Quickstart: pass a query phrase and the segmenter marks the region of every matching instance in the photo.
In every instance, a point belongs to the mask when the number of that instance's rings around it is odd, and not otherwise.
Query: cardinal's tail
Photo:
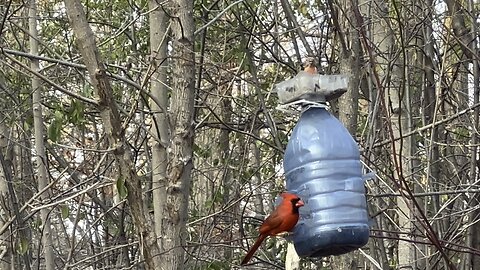
[[[267,234],[261,234],[258,238],[254,244],[250,249],[241,263],[241,265],[243,265],[247,264],[254,254],[259,247],[265,239],[267,236]]]

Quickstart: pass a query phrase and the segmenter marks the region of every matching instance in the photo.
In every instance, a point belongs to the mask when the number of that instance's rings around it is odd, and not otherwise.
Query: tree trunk
[[[149,9],[152,10],[149,16],[150,22],[150,48],[153,71],[151,78],[151,95],[150,108],[152,111],[152,119],[151,136],[150,140],[152,148],[152,188],[155,231],[157,236],[162,236],[162,222],[164,215],[167,179],[167,148],[170,141],[169,134],[170,129],[167,118],[168,97],[167,76],[167,59],[168,27],[167,29],[168,18],[163,7],[159,6],[157,0],[149,0]],[[161,251],[163,240],[158,241]]]
[[[451,17],[451,26],[454,34],[462,50],[464,63],[472,63],[473,67],[473,81],[471,84],[473,92],[473,104],[479,103],[480,75],[478,56],[478,23],[476,19],[478,16],[478,11],[475,10],[473,1],[460,1],[448,0],[444,2],[447,4],[448,11]],[[472,123],[470,141],[471,148],[470,151],[469,184],[474,185],[478,183],[478,142],[479,116],[480,110],[476,107],[472,112]],[[480,210],[476,209],[470,213],[468,222],[472,224],[468,229],[466,237],[467,245],[475,249],[480,249],[480,223],[476,221],[480,218]],[[480,269],[480,256],[466,253],[465,258],[465,269]],[[476,193],[469,202],[470,207],[477,207],[480,201],[480,195]],[[462,3],[466,5],[462,7]]]
[[[361,68],[360,57],[361,59],[360,39],[356,20],[350,20],[347,18],[355,18],[355,14],[353,8],[358,8],[358,1],[343,1],[340,8],[334,5],[330,2],[330,6],[336,28],[340,46],[340,73],[349,75],[349,79],[347,92],[340,97],[338,101],[338,117],[353,137],[356,138],[358,117],[359,99],[359,84]],[[339,269],[355,269],[358,262],[354,252],[333,257],[333,265]]]
[[[110,148],[115,149],[113,150],[119,171],[117,182],[117,186],[124,185],[127,191],[127,200],[129,204],[135,227],[140,242],[139,244],[147,269],[161,269],[158,256],[154,256],[160,253],[155,232],[144,208],[142,193],[141,180],[137,174],[135,168],[125,136],[125,130],[122,124],[118,108],[113,96],[113,91],[102,60],[96,44],[94,35],[87,21],[83,6],[79,0],[65,0],[65,4],[69,20],[76,38],[78,47],[82,55],[89,74],[89,77],[98,99],[98,107],[104,126]]]
[[[425,23],[423,27],[422,35],[419,47],[424,48],[424,53],[421,53],[419,58],[418,68],[423,71],[421,80],[423,81],[420,95],[423,102],[420,105],[423,112],[421,119],[422,124],[425,125],[430,124],[432,121],[436,104],[434,69],[434,44],[432,32],[433,25],[432,14],[433,2],[429,0],[421,7],[423,10],[423,14],[422,18],[425,18]],[[416,267],[420,269],[427,269],[428,261],[428,257],[424,255],[429,253],[429,247],[426,245],[419,244],[417,249],[415,251],[414,258]],[[415,219],[414,224],[415,231],[414,229],[413,233],[418,236],[413,237],[415,241],[421,241],[422,237],[420,235],[425,233],[419,221]],[[433,127],[431,131],[432,137],[425,140],[425,145],[429,145],[430,139],[437,140],[437,127]],[[432,166],[429,166],[427,170],[427,174],[432,174],[434,179],[438,171],[437,168],[437,163]],[[414,187],[414,192],[426,192],[429,188],[426,184],[422,185],[419,184]],[[426,211],[428,207],[428,200],[419,199],[419,205],[422,206],[422,210]],[[438,148],[435,144],[431,145],[432,156],[438,156]],[[416,216],[419,216],[419,212],[416,208]]]
[[[172,128],[171,137],[171,156],[167,165],[168,177],[166,202],[164,212],[164,219],[162,223],[164,239],[163,244],[163,269],[184,269],[184,248],[187,238],[186,225],[188,217],[188,203],[191,181],[191,171],[193,166],[192,155],[193,139],[194,85],[195,81],[194,48],[194,31],[193,2],[185,0],[172,1],[172,8],[170,13],[172,33],[172,87],[170,123]]]
[[[5,117],[1,116],[0,123],[0,228],[6,225],[6,221],[10,218],[9,211],[12,207],[8,202],[11,201],[8,190],[8,181],[12,181],[7,176],[6,170],[7,165],[4,157],[4,153],[8,152],[10,147],[8,147],[8,134],[7,127],[4,125]],[[0,233],[0,269],[11,269],[11,270],[15,269],[15,265],[13,262],[13,252],[12,248],[13,244],[11,235],[10,237],[7,229],[4,233]],[[30,265],[30,261],[25,261],[26,264]],[[0,82],[3,86],[2,80]],[[19,237],[20,241],[21,243],[21,237]]]
[[[359,100],[359,94],[361,65],[360,61],[361,57],[360,38],[357,29],[358,28],[356,20],[349,21],[347,18],[354,18],[353,5],[358,6],[358,1],[346,1],[343,5],[345,13],[340,13],[338,23],[340,27],[338,35],[341,44],[340,53],[340,73],[349,75],[349,82],[347,92],[339,98],[338,106],[339,108],[339,118],[355,139],[357,129]]]
[[[46,154],[45,150],[44,125],[42,109],[42,91],[39,77],[33,76],[31,80],[32,90],[33,120],[34,118],[34,131],[36,158],[36,162],[38,175],[38,190],[41,191],[49,185],[49,179],[46,168],[47,164]],[[42,208],[40,212],[42,223],[42,229],[43,233],[42,237],[42,241],[45,259],[45,270],[51,270],[55,269],[52,236],[52,229],[50,221],[50,208]],[[30,52],[33,55],[38,55],[38,41],[36,5],[36,0],[30,0],[29,11],[29,28],[30,38],[29,36]],[[35,71],[39,71],[39,61],[35,59],[31,59],[31,69]],[[48,201],[50,192],[47,190],[41,194],[40,198],[44,201]]]
[[[397,21],[390,19],[390,14],[401,16],[395,6],[389,6],[389,2],[380,0],[372,2],[373,7],[370,19],[372,23],[372,42],[376,46],[371,46],[368,50],[375,48],[375,64],[378,68],[372,72],[378,75],[379,82],[386,82],[381,85],[376,84],[376,86],[385,89],[380,98],[384,99],[382,109],[387,119],[386,124],[391,126],[386,128],[387,131],[386,136],[392,138],[398,138],[410,129],[409,109],[406,98],[409,90],[405,85],[406,75],[402,60],[406,60],[404,54],[395,55],[400,47],[400,45],[395,43],[395,35],[397,35],[397,40],[404,38],[402,32],[396,32],[393,30],[399,28],[395,25]],[[393,164],[393,175],[396,189],[401,192],[406,189],[410,189],[409,183],[412,181],[405,181],[406,176],[411,176],[411,170],[409,161],[412,152],[410,140],[399,139],[393,142],[390,153]],[[410,199],[403,196],[399,196],[396,201],[398,208],[398,224],[396,225],[407,239],[411,238],[412,219],[413,215],[411,211],[412,208]],[[405,267],[411,267],[413,260],[413,245],[406,241],[399,240],[398,243],[398,265],[400,268]]]

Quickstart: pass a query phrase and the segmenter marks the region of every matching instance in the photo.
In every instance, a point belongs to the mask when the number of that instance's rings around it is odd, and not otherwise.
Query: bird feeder
[[[365,245],[368,241],[369,235],[369,228],[363,175],[358,146],[348,131],[339,120],[327,111],[327,102],[345,94],[348,83],[348,77],[344,75],[326,75],[312,74],[302,71],[295,78],[276,84],[276,89],[280,103],[280,108],[284,109],[295,106],[301,106],[301,115],[290,137],[284,156],[284,167],[287,190],[298,195],[306,205],[300,209],[300,219],[295,228],[292,238],[296,251],[300,257],[321,257],[347,253]]]

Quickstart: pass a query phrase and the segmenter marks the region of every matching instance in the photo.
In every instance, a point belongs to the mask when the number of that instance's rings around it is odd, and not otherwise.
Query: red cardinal
[[[299,207],[302,207],[304,204],[299,197],[293,194],[287,193],[282,193],[281,196],[283,200],[280,204],[264,221],[259,230],[260,231],[260,235],[253,246],[250,249],[245,257],[241,263],[241,265],[245,265],[249,261],[261,244],[266,238],[268,236],[274,236],[284,232],[288,232],[292,230],[295,226],[298,221],[299,217]]]

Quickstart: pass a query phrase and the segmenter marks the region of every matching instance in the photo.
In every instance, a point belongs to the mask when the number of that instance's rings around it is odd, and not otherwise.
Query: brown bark
[[[354,18],[354,14],[353,7],[358,7],[358,1],[341,1],[341,9],[337,4],[332,1],[328,1],[329,6],[333,19],[333,23],[337,32],[337,38],[339,43],[340,57],[340,73],[345,74],[349,76],[349,80],[347,92],[340,97],[336,105],[338,106],[338,117],[353,137],[356,138],[357,129],[359,106],[359,95],[361,64],[360,60],[361,56],[360,39],[356,20],[350,20],[347,18]],[[357,255],[354,252],[334,257],[332,262],[335,267],[339,269],[356,269],[359,263]]]
[[[339,118],[351,134],[355,137],[357,128],[358,116],[359,93],[361,65],[360,59],[361,57],[360,38],[357,30],[356,20],[350,21],[346,18],[353,18],[354,16],[352,5],[358,6],[358,1],[347,1],[342,5],[345,7],[344,12],[338,14],[337,23],[339,28],[337,36],[340,40],[340,59],[340,70],[341,74],[346,74],[350,76],[347,92],[340,97],[338,102],[339,112]]]
[[[49,185],[49,178],[47,172],[47,161],[45,148],[43,111],[42,104],[42,89],[40,79],[37,77],[32,77],[31,81],[33,117],[34,123],[34,134],[36,157],[36,159],[38,190],[42,190]],[[45,261],[44,260],[46,270],[52,270],[55,268],[52,233],[53,233],[52,226],[50,220],[50,213],[51,209],[47,208],[41,208],[40,213],[42,224],[42,240],[41,242],[43,246],[42,251]],[[38,38],[36,0],[30,0],[29,5],[29,29],[30,39],[29,37],[30,53],[33,55],[38,55]],[[31,59],[31,69],[35,71],[39,70],[39,63],[38,59]],[[48,190],[40,196],[42,201],[46,201],[50,197],[50,193]]]
[[[146,269],[159,269],[162,267],[156,263],[154,255],[160,254],[155,233],[143,205],[141,181],[134,169],[135,167],[125,137],[124,130],[117,105],[113,97],[113,91],[108,77],[106,73],[106,69],[96,45],[94,35],[86,19],[86,16],[81,2],[77,0],[66,0],[65,3],[69,20],[72,27],[74,35],[77,40],[77,45],[82,55],[89,74],[89,77],[95,91],[98,101],[98,109],[104,124],[105,131],[109,144],[113,151],[119,170],[118,181],[124,181],[126,187],[128,192],[127,197],[136,231],[140,241],[139,245],[146,264]]]
[[[185,269],[184,262],[184,247],[186,243],[186,225],[188,217],[188,201],[191,183],[191,172],[193,165],[192,161],[194,96],[195,91],[194,38],[193,2],[185,0],[172,1],[171,13],[172,43],[172,80],[171,113],[169,118],[172,129],[170,142],[171,156],[167,165],[167,178],[166,199],[164,211],[165,215],[162,223],[164,236],[163,241],[163,249],[166,253],[162,257],[162,269]]]
[[[158,236],[162,235],[162,222],[164,215],[166,192],[167,176],[167,148],[170,140],[169,136],[170,128],[168,124],[167,111],[168,102],[167,71],[167,56],[168,30],[167,25],[169,21],[164,9],[154,0],[149,0],[149,7],[152,11],[149,16],[150,38],[150,45],[152,64],[153,69],[151,79],[151,93],[152,99],[150,103],[150,108],[152,111],[153,123],[151,129],[152,136],[150,139],[152,150],[152,191],[155,227],[155,231]],[[159,241],[160,246],[163,242]]]

